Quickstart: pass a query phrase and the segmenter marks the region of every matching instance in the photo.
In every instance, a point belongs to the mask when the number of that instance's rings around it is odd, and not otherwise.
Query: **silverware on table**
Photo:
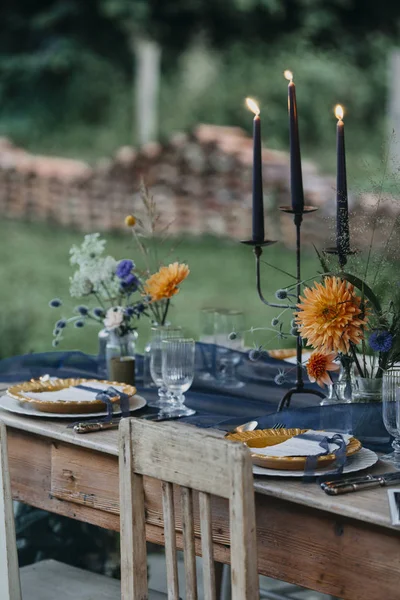
[[[393,472],[377,475],[367,475],[351,478],[347,478],[321,483],[321,487],[328,495],[339,495],[352,492],[381,486],[382,487],[398,484],[400,483],[400,472]]]
[[[285,425],[281,423],[277,423],[270,429],[277,430],[284,429],[285,427]]]
[[[97,422],[81,422],[74,425],[73,429],[76,433],[83,434],[118,428],[120,422],[122,417],[120,417],[111,421]],[[183,413],[183,414],[176,413],[173,415],[164,415],[160,412],[161,413],[153,413],[139,417],[144,420],[148,420],[154,422],[159,422],[169,420],[175,420],[187,415]]]
[[[252,431],[256,429],[258,425],[258,421],[253,420],[245,423],[236,427],[231,431],[228,433],[244,433],[242,432]]]

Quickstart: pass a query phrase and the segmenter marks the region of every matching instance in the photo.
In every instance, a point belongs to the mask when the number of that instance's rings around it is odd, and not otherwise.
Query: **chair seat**
[[[46,560],[24,567],[20,570],[22,593],[22,600],[120,600],[120,581],[111,578],[74,567],[52,560]],[[149,590],[149,600],[167,600],[167,595],[161,592]]]

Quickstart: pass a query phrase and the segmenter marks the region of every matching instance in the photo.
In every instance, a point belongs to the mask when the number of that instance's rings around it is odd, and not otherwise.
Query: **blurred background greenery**
[[[163,141],[174,132],[189,129],[200,122],[241,126],[250,133],[251,119],[242,102],[248,94],[258,99],[262,107],[264,143],[272,148],[288,149],[286,88],[282,73],[287,67],[295,73],[303,155],[314,160],[325,171],[332,174],[336,169],[333,107],[338,101],[345,106],[349,186],[370,187],[370,174],[379,171],[384,148],[388,137],[386,120],[389,89],[388,59],[399,38],[400,6],[396,1],[379,3],[370,0],[88,0],[3,0],[0,6],[0,134],[35,152],[92,160],[112,154],[120,145],[140,143],[134,111],[137,76],[137,43],[148,39],[157,45],[161,55],[158,107],[158,139]],[[31,224],[4,222],[0,224],[2,303],[3,310],[0,322],[0,355],[4,356],[26,351],[50,350],[54,315],[46,305],[52,296],[68,297],[68,250],[72,243],[80,243],[81,235],[71,231]],[[209,238],[184,240],[178,250],[179,259],[188,261],[192,272],[174,303],[180,322],[195,336],[198,330],[198,310],[201,306],[230,305],[247,310],[247,326],[268,326],[273,315],[259,302],[254,287],[254,266],[251,251],[233,242]],[[108,251],[118,258],[133,257],[130,237],[110,234]],[[64,347],[95,351],[95,341],[77,331],[66,337]],[[267,250],[270,263],[278,258],[287,270],[291,270],[293,254],[278,245]],[[269,269],[265,275],[270,293],[288,281]],[[304,275],[316,272],[315,257],[305,258]]]

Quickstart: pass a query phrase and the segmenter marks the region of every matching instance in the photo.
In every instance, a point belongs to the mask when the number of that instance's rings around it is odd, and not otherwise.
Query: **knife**
[[[83,434],[101,431],[111,429],[118,428],[121,418],[110,421],[100,422],[84,422],[78,423],[73,426],[75,433]],[[186,415],[184,414],[177,413],[173,415],[163,415],[160,413],[153,413],[142,416],[138,418],[150,421],[155,422],[178,419]]]
[[[321,489],[330,495],[338,495],[347,493],[381,486],[382,487],[400,483],[400,472],[392,472],[379,475],[368,475],[359,477],[321,483]]]

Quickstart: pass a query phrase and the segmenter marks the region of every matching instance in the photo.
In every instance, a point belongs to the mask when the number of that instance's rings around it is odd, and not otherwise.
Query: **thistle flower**
[[[259,348],[258,349],[254,349],[250,350],[249,355],[248,354],[250,361],[255,362],[259,360],[261,356],[261,352]]]
[[[229,334],[228,339],[232,341],[237,339],[237,333],[233,331]]]
[[[88,307],[87,307],[83,305],[78,305],[80,306],[75,307],[75,312],[83,316],[85,316],[87,315],[89,311]]]
[[[67,324],[66,320],[62,319],[61,319],[56,322],[55,326],[57,329],[61,329],[65,328]]]
[[[287,299],[288,295],[288,291],[285,289],[278,289],[275,293],[275,297],[280,300],[282,300]]]
[[[274,378],[274,380],[275,384],[279,385],[283,385],[286,381],[287,380],[285,371],[283,370],[279,370],[277,374]]]
[[[52,344],[53,347],[57,347],[59,344],[59,340],[57,339],[53,339]]]
[[[385,330],[375,330],[370,336],[368,341],[369,345],[373,351],[380,352],[388,352],[391,350],[393,343],[393,335],[389,331]]]
[[[97,318],[104,318],[105,314],[105,311],[100,307],[95,307],[92,311],[93,316]]]
[[[298,336],[298,331],[297,327],[292,327],[290,330],[290,334],[293,336]]]
[[[74,325],[76,328],[80,328],[84,327],[85,323],[84,320],[79,320],[75,321]]]
[[[271,326],[274,327],[278,326],[280,322],[278,318],[274,317],[271,321]]]
[[[57,308],[62,306],[62,302],[61,299],[57,298],[55,298],[51,300],[48,305],[52,308]]]

